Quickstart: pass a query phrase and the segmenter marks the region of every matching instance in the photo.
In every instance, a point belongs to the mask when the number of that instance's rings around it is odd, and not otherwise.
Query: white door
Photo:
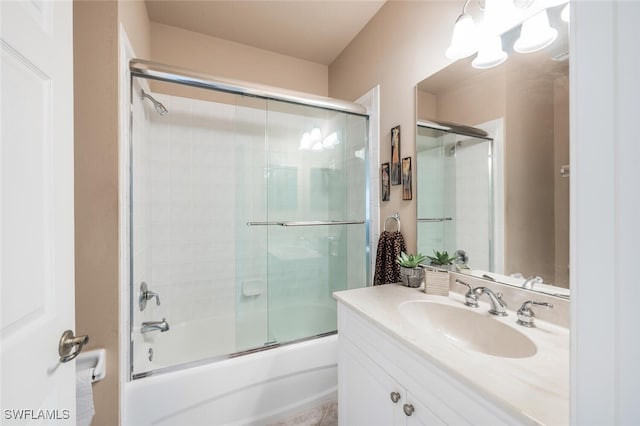
[[[73,166],[73,111],[72,2],[40,0],[18,1],[0,0],[1,70],[0,231],[1,242],[0,251],[1,324],[0,331],[1,359],[0,424],[52,424],[75,424],[75,362],[59,363],[58,346],[62,332],[74,327]]]

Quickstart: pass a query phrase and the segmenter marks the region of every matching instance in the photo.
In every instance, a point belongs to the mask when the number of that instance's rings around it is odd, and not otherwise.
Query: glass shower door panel
[[[366,119],[338,112],[269,100],[267,127],[268,161],[268,221],[283,224],[268,227],[269,337],[271,342],[287,342],[336,330],[336,305],[331,292],[347,287],[349,273],[354,280],[365,283],[364,224],[332,224],[332,222],[361,221],[365,218],[364,164],[366,139]],[[359,266],[361,278],[357,277]]]
[[[417,202],[417,230],[418,252],[428,255],[432,255],[434,250],[441,251],[446,249],[447,241],[446,237],[447,215],[446,200],[445,153],[444,132],[433,129],[418,127],[417,136],[417,162],[420,166],[417,170],[417,187],[418,191]]]
[[[236,322],[235,326],[236,340],[236,352],[262,347],[269,340],[267,335],[268,313],[268,267],[267,263],[268,239],[268,226],[251,226],[250,223],[263,223],[267,221],[267,156],[265,135],[266,121],[266,100],[257,98],[237,96],[236,103],[235,137],[231,144],[237,152],[237,160],[235,170],[231,171],[236,179],[236,191],[235,206],[228,206],[233,210],[236,217],[235,228],[236,241],[235,250],[235,266],[236,273],[235,292]]]
[[[264,179],[264,109],[247,107],[233,95],[222,95],[217,102],[152,93],[170,112],[160,116],[149,102],[141,102],[136,95],[133,100],[132,177],[132,331],[134,376],[144,372],[238,352],[238,348],[262,346],[266,338],[266,294],[261,300],[257,295],[266,292],[264,281],[267,266],[254,258],[253,247],[265,246],[266,232],[252,236],[246,235],[246,211],[250,208],[266,211],[259,197],[263,193]],[[139,287],[143,280],[162,302],[151,299],[143,310],[138,307]],[[254,316],[250,325],[246,325],[245,306],[237,303],[238,297],[251,299],[252,313],[260,311],[262,316]],[[170,325],[165,332],[154,330],[143,332],[141,323],[164,320]],[[246,195],[251,187],[258,195]],[[262,280],[254,280],[259,273]],[[262,309],[255,308],[262,301]],[[252,334],[243,333],[250,328]]]

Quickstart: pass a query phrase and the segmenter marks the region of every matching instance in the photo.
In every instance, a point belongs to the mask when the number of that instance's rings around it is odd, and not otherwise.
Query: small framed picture
[[[400,143],[401,145],[400,132],[400,125],[399,125],[391,129],[391,173],[390,177],[392,185],[397,185],[401,184]]]
[[[382,201],[390,201],[390,177],[389,173],[390,169],[390,162],[385,162],[387,163],[382,163],[381,168],[381,193]]]
[[[407,157],[402,159],[402,188],[403,200],[412,200],[412,180],[411,161],[411,157]]]

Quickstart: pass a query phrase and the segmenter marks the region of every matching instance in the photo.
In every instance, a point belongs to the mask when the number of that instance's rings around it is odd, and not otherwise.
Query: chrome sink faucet
[[[165,318],[163,318],[162,321],[150,321],[142,323],[141,332],[143,334],[153,331],[158,331],[165,332],[170,329],[169,325]]]
[[[506,311],[507,306],[506,302],[502,298],[502,292],[495,293],[490,289],[486,287],[478,287],[474,289],[471,285],[457,278],[455,282],[461,284],[469,288],[465,295],[465,305],[470,307],[477,308],[478,306],[478,300],[481,295],[485,294],[490,298],[491,308],[488,313],[499,316],[506,316],[508,315]]]
[[[536,277],[530,277],[525,280],[522,285],[521,288],[532,290],[536,284],[542,284],[544,279],[538,276],[534,276]]]
[[[490,289],[486,287],[477,287],[474,291],[478,298],[485,293],[488,296],[491,304],[491,308],[488,313],[499,316],[507,316],[508,314],[506,311],[507,306],[506,302],[502,298],[502,292],[495,293]]]

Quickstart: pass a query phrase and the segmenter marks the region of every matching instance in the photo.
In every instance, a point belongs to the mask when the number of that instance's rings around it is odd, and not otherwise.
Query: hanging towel
[[[380,236],[377,249],[374,279],[373,285],[380,285],[390,283],[396,283],[401,281],[400,274],[400,266],[396,261],[397,256],[406,251],[405,241],[402,235],[399,231],[383,231]]]

